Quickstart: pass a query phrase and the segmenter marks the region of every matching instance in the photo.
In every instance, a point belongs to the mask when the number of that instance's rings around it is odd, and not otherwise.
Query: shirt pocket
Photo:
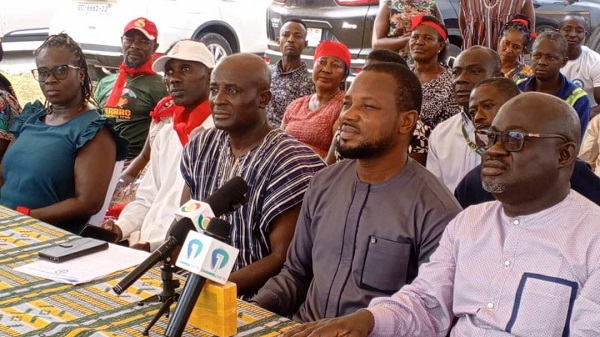
[[[406,238],[401,241],[394,241],[371,235],[369,241],[366,251],[361,274],[361,287],[365,289],[370,289],[385,293],[391,294],[399,290],[407,281],[409,270],[412,248],[412,242]]]
[[[524,273],[518,287],[510,320],[506,327],[506,331],[517,336],[569,336],[569,325],[574,302],[578,288],[578,283],[561,278],[531,273]]]

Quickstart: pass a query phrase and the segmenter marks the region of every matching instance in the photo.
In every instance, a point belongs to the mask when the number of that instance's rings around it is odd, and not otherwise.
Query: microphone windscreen
[[[231,224],[224,220],[217,218],[212,218],[209,222],[205,231],[205,235],[206,234],[218,240],[223,242],[227,242],[230,232],[231,228]]]
[[[184,242],[186,237],[190,230],[196,230],[193,222],[190,218],[184,217],[171,225],[167,234],[167,238],[171,236],[176,238],[178,243],[180,244]]]
[[[216,218],[226,213],[231,210],[233,205],[241,203],[248,189],[248,185],[243,178],[236,176],[230,180],[203,201],[210,205],[211,208]]]

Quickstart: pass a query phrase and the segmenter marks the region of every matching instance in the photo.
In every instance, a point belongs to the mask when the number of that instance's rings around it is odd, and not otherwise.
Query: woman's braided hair
[[[523,48],[524,52],[528,52],[531,39],[533,37],[529,27],[531,22],[527,16],[520,14],[516,14],[511,20],[504,24],[501,30],[500,35],[502,38],[507,33],[511,31],[515,31],[521,34],[523,38],[524,42],[524,46]]]
[[[85,57],[78,43],[73,40],[68,34],[64,33],[53,35],[51,35],[43,42],[44,43],[33,52],[36,57],[41,51],[51,47],[63,47],[68,49],[73,56],[76,66],[80,68],[84,71],[84,79],[81,85],[81,90],[83,102],[89,101],[94,102],[92,95],[92,83],[89,75]]]

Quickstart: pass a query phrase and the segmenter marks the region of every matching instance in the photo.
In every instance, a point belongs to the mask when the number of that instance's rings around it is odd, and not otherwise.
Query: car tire
[[[97,82],[107,75],[102,69],[103,68],[96,67],[88,64],[88,74],[92,82]]]
[[[218,34],[214,33],[204,33],[199,35],[196,39],[205,44],[214,56],[216,62],[217,62],[224,57],[233,54],[232,49],[228,41],[222,36]]]

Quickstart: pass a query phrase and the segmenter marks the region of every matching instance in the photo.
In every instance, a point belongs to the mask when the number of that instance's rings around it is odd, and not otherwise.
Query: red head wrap
[[[434,22],[430,21],[423,21],[423,16],[424,15],[420,14],[413,17],[411,23],[411,29],[413,30],[419,25],[426,25],[431,27],[435,29],[439,34],[442,38],[443,40],[447,40],[447,35],[443,28],[441,26]]]
[[[351,56],[350,52],[347,47],[343,44],[339,42],[331,41],[322,41],[317,47],[314,54],[314,62],[321,57],[326,56],[334,56],[344,61],[347,67],[350,68],[351,64]]]

